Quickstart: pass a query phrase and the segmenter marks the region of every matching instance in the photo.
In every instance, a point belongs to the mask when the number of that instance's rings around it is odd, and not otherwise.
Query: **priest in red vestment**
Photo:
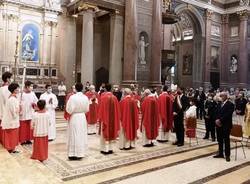
[[[137,137],[137,131],[139,127],[139,114],[137,100],[136,100],[131,96],[132,92],[129,88],[125,88],[124,91],[124,98],[120,101],[121,119],[121,128],[119,138],[119,145],[120,149],[128,150],[134,148],[135,146],[135,141]]]
[[[66,95],[65,102],[65,108],[70,97],[76,93],[75,85],[73,86],[72,87],[72,91]],[[69,121],[70,118],[70,114],[66,111],[66,107],[64,110],[64,116],[65,120]]]
[[[159,135],[158,134],[157,141],[160,142],[168,142],[169,138],[169,132],[173,127],[173,102],[169,94],[168,93],[168,88],[167,86],[163,86],[163,90],[161,94],[159,95],[158,102],[159,112],[160,116],[160,120]]]
[[[120,114],[119,103],[116,97],[112,94],[111,89],[111,85],[107,83],[105,87],[107,92],[104,92],[101,96],[99,110],[100,131],[101,136],[100,140],[101,146],[101,153],[104,154],[112,154],[113,152],[112,145],[115,141],[118,136],[118,132],[120,128]]]
[[[86,116],[88,124],[88,135],[95,134],[96,134],[96,128],[98,117],[98,110],[99,96],[97,92],[95,91],[95,87],[94,85],[90,85],[89,90],[84,94],[88,97],[89,101],[89,112],[86,113]]]
[[[153,141],[154,140],[157,138],[158,134],[158,130],[160,123],[157,98],[154,94],[153,95],[149,89],[146,89],[144,93],[145,95],[145,97],[142,104],[142,125],[141,130],[142,128],[143,146],[145,147],[149,147],[154,146]]]
[[[13,74],[9,72],[5,72],[4,74],[3,72],[2,78],[3,84],[0,88],[0,143],[2,143],[2,128],[1,123],[3,115],[3,111],[4,111],[5,104],[7,100],[11,94],[9,90],[8,91],[8,87],[10,83],[12,75]]]

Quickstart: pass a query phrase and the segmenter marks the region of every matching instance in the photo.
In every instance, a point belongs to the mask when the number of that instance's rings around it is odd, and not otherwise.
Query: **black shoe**
[[[176,145],[179,147],[185,146],[184,145],[184,143],[181,143]]]
[[[76,157],[76,160],[82,160],[82,157]]]
[[[176,145],[180,144],[176,141],[177,142],[172,143],[172,145]]]
[[[32,142],[30,141],[26,141],[25,144],[32,144]]]
[[[217,140],[214,138],[212,138],[212,142],[215,142]]]
[[[133,148],[131,147],[127,148],[124,148],[124,150],[131,150]]]
[[[226,158],[227,163],[228,162],[230,162],[230,157],[228,155]]]
[[[113,150],[109,150],[108,153],[109,154],[113,154]]]
[[[218,154],[214,156],[212,157],[214,158],[224,158],[224,155]]]
[[[100,153],[104,155],[108,155],[109,153],[110,152],[100,151]]]
[[[157,142],[161,143],[165,143],[169,141],[167,140],[157,140]]]
[[[54,139],[50,139],[47,141],[51,142],[55,140]]]
[[[206,136],[202,139],[206,140],[204,139],[210,139],[208,138],[210,137]]]
[[[155,145],[152,143],[148,144],[142,146],[144,147],[153,147]]]
[[[70,157],[67,158],[71,161],[79,159],[78,158],[74,156]]]

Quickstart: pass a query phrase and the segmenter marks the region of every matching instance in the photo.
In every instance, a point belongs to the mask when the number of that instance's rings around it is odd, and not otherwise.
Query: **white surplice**
[[[68,156],[71,157],[84,157],[86,153],[87,149],[87,122],[86,118],[85,113],[89,111],[89,102],[88,97],[83,94],[82,92],[78,92],[70,97],[67,103],[66,107],[66,111],[71,115],[68,126]]]
[[[48,135],[49,127],[51,120],[50,121],[50,116],[48,112],[43,113],[37,112],[36,111],[33,115],[32,122],[32,126],[34,129],[33,133],[34,137],[44,137]]]
[[[51,121],[51,123],[49,127],[48,139],[50,140],[54,140],[56,137],[56,124],[55,109],[56,109],[58,105],[58,101],[56,95],[52,93],[48,93],[47,92],[43,93],[40,97],[40,100],[45,100],[46,102],[46,109],[50,115]],[[52,99],[52,103],[49,103],[50,99]]]
[[[5,104],[7,100],[11,94],[9,90],[8,91],[8,86],[6,85],[1,87],[0,88],[0,120],[2,120],[4,110],[5,106]]]
[[[22,108],[21,111],[20,120],[31,120],[33,116],[34,112],[34,110],[32,106],[32,104],[36,104],[38,100],[34,92],[28,92],[30,93],[23,92],[21,99],[21,104]]]
[[[20,124],[19,117],[20,108],[19,105],[19,101],[16,96],[12,96],[8,98],[6,102],[3,114],[2,121],[1,126],[2,124],[2,129],[12,129],[19,128]]]

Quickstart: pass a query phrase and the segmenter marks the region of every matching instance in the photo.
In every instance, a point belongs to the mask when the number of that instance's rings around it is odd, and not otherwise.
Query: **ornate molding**
[[[221,18],[222,22],[222,23],[227,24],[229,23],[229,14],[223,14]]]
[[[213,11],[209,9],[206,9],[205,16],[207,19],[211,19],[213,14]]]
[[[82,11],[90,10],[94,11],[98,11],[99,9],[97,6],[89,4],[90,3],[82,3],[78,6],[78,10],[79,12]]]
[[[243,11],[238,11],[237,14],[238,16],[239,14],[240,20],[248,20],[248,12],[249,14],[248,10],[241,10]]]

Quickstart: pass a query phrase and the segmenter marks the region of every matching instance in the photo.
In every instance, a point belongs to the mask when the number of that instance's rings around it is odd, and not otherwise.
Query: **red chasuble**
[[[95,92],[91,92],[89,91],[84,94],[93,102],[89,105],[89,112],[86,113],[87,122],[90,124],[96,124],[98,119],[98,109],[99,97],[98,93]]]
[[[137,105],[137,100],[133,99],[134,98],[130,96],[126,96],[125,98],[120,101],[121,119],[121,123],[124,130],[126,139],[131,141],[135,140],[136,137],[137,139],[137,131],[139,127],[139,113]]]
[[[71,96],[76,93],[72,92],[69,92],[71,93],[68,93],[65,99],[65,108],[66,106],[68,101],[70,97]],[[66,107],[64,111],[64,117],[66,121],[67,119],[67,122],[70,118],[70,114],[66,111]]]
[[[159,119],[159,115],[157,99],[155,96],[148,96],[144,98],[142,105],[142,123],[144,126],[146,133],[147,139],[151,140],[156,139],[156,138],[158,135],[158,130],[160,123]]]
[[[171,98],[169,94],[165,92],[164,92],[159,96],[158,101],[158,106],[159,108],[160,116],[162,123],[164,131],[167,132],[173,128],[173,111],[172,106],[173,108],[173,103]]]
[[[102,132],[102,134],[105,140],[108,141],[114,140],[117,138],[119,129],[120,127],[120,116],[119,103],[116,97],[110,92],[106,92],[104,95],[103,93],[100,100],[99,113],[99,120],[101,124]]]

